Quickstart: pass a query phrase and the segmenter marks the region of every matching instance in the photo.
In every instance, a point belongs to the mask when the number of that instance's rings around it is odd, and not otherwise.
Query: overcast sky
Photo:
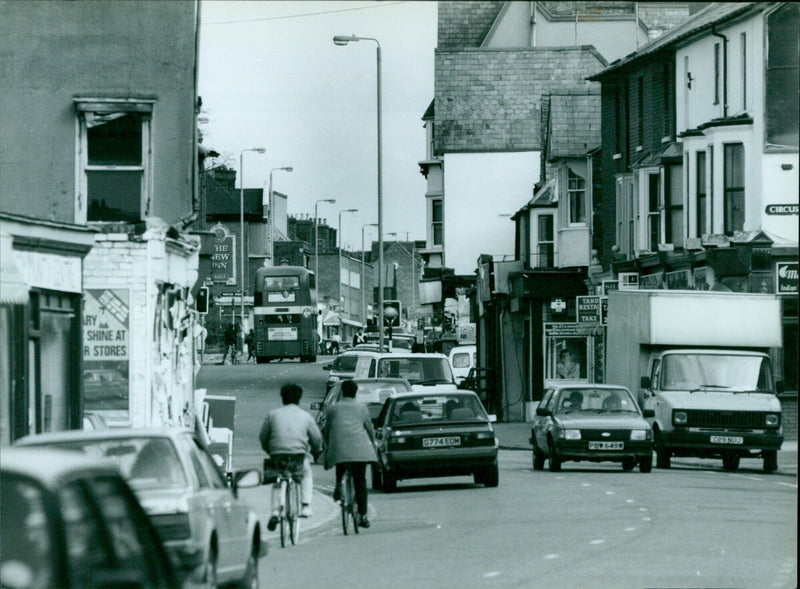
[[[436,42],[437,2],[383,2],[201,1],[199,90],[207,123],[201,125],[205,145],[217,151],[238,171],[240,150],[252,147],[266,147],[267,154],[244,153],[244,187],[267,188],[269,169],[293,165],[294,172],[273,172],[273,189],[288,195],[288,213],[313,215],[315,200],[335,197],[336,204],[319,203],[319,216],[336,228],[341,209],[358,208],[359,213],[342,215],[342,232],[346,249],[361,249],[361,225],[377,221],[376,43],[356,42],[343,47],[332,44],[333,35],[354,35],[379,39],[382,50],[383,162],[384,230],[417,239],[425,239],[425,182],[417,163],[425,158],[425,136],[421,118],[433,97],[433,55]],[[367,243],[378,236],[375,228],[367,228]]]

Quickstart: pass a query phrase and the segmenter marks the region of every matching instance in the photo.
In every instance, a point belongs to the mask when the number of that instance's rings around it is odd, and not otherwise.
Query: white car
[[[411,385],[413,390],[419,392],[441,392],[458,390],[449,361],[446,355],[435,353],[419,353],[397,352],[384,353],[372,352],[363,354],[357,361],[354,379],[375,378],[401,378],[407,380]]]
[[[452,348],[449,354],[449,358],[456,384],[460,386],[464,379],[468,376],[470,369],[477,366],[477,349],[475,345],[466,345],[462,346],[456,346]]]

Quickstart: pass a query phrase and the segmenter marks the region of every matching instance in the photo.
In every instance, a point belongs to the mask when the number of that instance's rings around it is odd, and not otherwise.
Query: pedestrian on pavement
[[[366,480],[366,464],[377,462],[377,456],[375,450],[375,435],[368,408],[365,404],[355,400],[358,385],[352,380],[345,380],[341,385],[342,399],[328,408],[325,413],[323,436],[326,450],[325,461],[326,470],[336,466],[336,485],[333,499],[339,501],[341,480],[348,465],[353,477],[360,522],[361,527],[368,528],[370,523],[367,517],[368,499]]]
[[[341,335],[338,333],[334,333],[331,339],[331,354],[338,355],[340,349]]]
[[[252,327],[245,338],[245,343],[248,349],[248,354],[247,361],[249,362],[251,357],[255,363],[256,360],[255,349],[256,348],[255,333]]]
[[[237,350],[235,348],[237,339],[236,330],[233,323],[230,323],[226,328],[223,335],[224,349],[223,357],[220,364],[224,364],[228,354],[230,351],[232,362]]]
[[[353,341],[353,345],[354,347],[359,344],[363,344],[366,343],[366,337],[363,328],[359,328],[356,334],[354,334]]]
[[[311,507],[313,484],[313,478],[309,458],[309,452],[315,459],[321,454],[322,448],[321,434],[312,416],[298,405],[303,392],[301,387],[293,383],[286,383],[281,388],[280,392],[283,403],[283,407],[270,411],[262,426],[259,438],[263,450],[269,454],[271,470],[275,470],[274,457],[278,455],[303,455],[302,465],[297,465],[298,472],[296,473],[301,480],[301,508],[300,517],[312,517]],[[271,516],[268,522],[268,529],[273,532],[279,521],[280,487],[273,483],[271,495]]]

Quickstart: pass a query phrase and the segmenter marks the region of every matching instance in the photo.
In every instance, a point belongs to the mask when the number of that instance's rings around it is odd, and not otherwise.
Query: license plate
[[[710,436],[710,442],[718,444],[743,444],[743,437],[739,436]]]
[[[445,447],[456,446],[460,446],[461,441],[460,437],[456,436],[449,437],[423,438],[423,447],[426,448]]]
[[[600,441],[590,441],[588,446],[590,450],[622,450],[624,447],[624,442]]]
[[[268,339],[271,341],[295,341],[298,339],[297,334],[297,327],[282,327],[276,328],[271,326],[268,330]]]

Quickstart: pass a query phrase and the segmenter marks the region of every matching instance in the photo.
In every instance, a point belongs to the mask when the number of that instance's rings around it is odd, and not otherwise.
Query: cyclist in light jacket
[[[271,456],[282,454],[297,455],[306,454],[302,464],[301,501],[302,505],[299,517],[308,517],[312,515],[311,504],[313,485],[312,473],[308,454],[318,457],[322,449],[321,434],[312,416],[298,406],[303,392],[302,388],[292,382],[282,385],[280,393],[283,403],[283,407],[270,411],[262,426],[259,438],[263,449]],[[278,521],[278,506],[280,505],[279,488],[278,484],[273,484],[271,499],[272,513],[267,527],[271,532],[276,528]]]
[[[336,483],[334,499],[339,501],[340,482],[348,464],[353,476],[356,501],[360,518],[360,525],[367,529],[370,525],[367,516],[367,499],[366,468],[368,463],[378,462],[375,450],[375,435],[368,408],[365,404],[355,401],[358,385],[350,379],[342,382],[342,399],[328,408],[325,415],[324,437],[326,450],[325,469],[336,466]]]

